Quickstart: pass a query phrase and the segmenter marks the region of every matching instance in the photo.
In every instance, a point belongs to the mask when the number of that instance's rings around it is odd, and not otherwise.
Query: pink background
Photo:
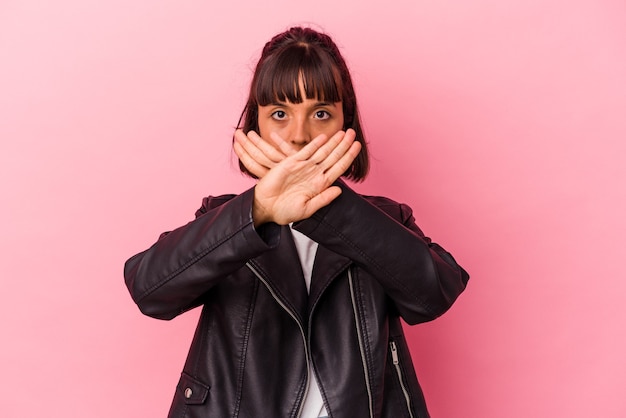
[[[449,313],[437,321],[407,329],[416,365],[433,417],[626,417],[626,314],[624,309],[626,229],[626,6],[623,0],[402,1],[322,0],[311,2],[245,0],[241,2],[138,0],[3,0],[0,4],[0,243],[2,298],[0,305],[0,417],[165,417],[199,312],[195,311],[167,323],[141,316],[123,286],[122,265],[128,257],[148,247],[160,233],[190,220],[204,195],[243,191],[252,184],[236,172],[229,141],[244,100],[252,68],[266,39],[292,24],[314,22],[336,38],[352,68],[375,165],[368,182],[355,187],[362,193],[381,194],[411,204],[424,231],[451,251],[472,276],[469,287]]]

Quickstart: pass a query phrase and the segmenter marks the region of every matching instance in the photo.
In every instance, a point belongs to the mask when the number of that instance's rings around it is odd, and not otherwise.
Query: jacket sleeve
[[[148,249],[130,258],[126,263],[124,269],[125,283],[133,299],[144,314],[161,319],[170,319],[202,303],[203,296],[221,279],[244,265],[249,259],[275,247],[279,240],[279,227],[275,224],[266,224],[257,230],[254,228],[251,211],[254,190],[251,189],[229,200],[225,198],[205,198],[202,207],[197,211],[195,220],[173,231],[162,234],[158,241]]]
[[[410,325],[434,319],[446,312],[465,288],[469,277],[466,271],[460,267],[449,253],[426,237],[415,223],[411,208],[384,198],[367,199],[353,191],[341,181],[336,184],[342,188],[342,194],[329,205],[321,209],[310,218],[294,224],[294,228],[333,251],[349,258],[376,278],[394,303],[403,319]]]

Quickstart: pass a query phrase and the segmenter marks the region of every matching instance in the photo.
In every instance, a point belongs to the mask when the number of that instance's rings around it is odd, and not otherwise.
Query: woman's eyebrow
[[[334,107],[338,106],[341,107],[341,102],[321,101],[317,102],[316,102],[311,105],[310,108],[325,107]]]

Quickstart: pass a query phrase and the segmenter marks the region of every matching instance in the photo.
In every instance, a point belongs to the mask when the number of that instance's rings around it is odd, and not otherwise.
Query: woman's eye
[[[315,112],[315,118],[323,120],[328,119],[330,118],[330,114],[326,111],[322,110]]]
[[[277,120],[282,120],[286,118],[286,113],[283,111],[279,110],[272,113],[272,117]]]

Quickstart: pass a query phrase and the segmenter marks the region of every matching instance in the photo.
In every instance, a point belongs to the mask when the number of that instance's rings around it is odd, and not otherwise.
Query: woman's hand
[[[233,147],[235,152],[239,159],[249,172],[260,179],[272,168],[285,158],[285,154],[264,140],[253,130],[249,131],[247,135],[240,128],[235,131]]]
[[[260,178],[255,190],[255,197],[253,207],[253,217],[255,226],[268,222],[274,222],[282,225],[308,218],[319,209],[327,205],[340,195],[342,189],[332,185],[350,166],[360,151],[361,144],[355,141],[355,132],[350,128],[347,132],[340,131],[328,139],[325,135],[320,135],[298,151],[274,132],[271,137],[279,149],[273,147],[259,137],[254,151],[251,146],[246,150],[243,144],[239,144],[246,153],[240,153],[236,146],[235,151],[248,170]],[[279,160],[281,153],[286,156]]]

